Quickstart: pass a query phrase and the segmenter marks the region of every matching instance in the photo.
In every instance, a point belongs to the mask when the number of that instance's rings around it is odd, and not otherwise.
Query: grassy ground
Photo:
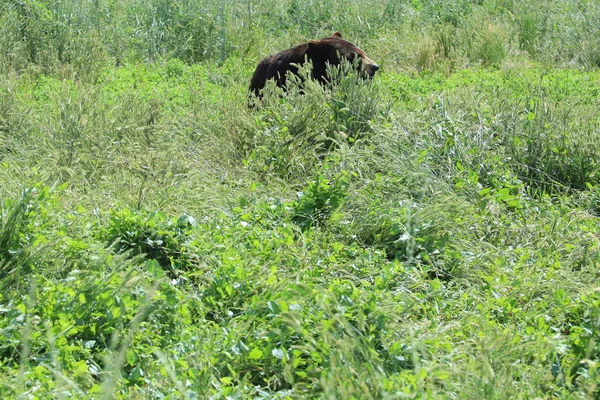
[[[61,1],[10,1],[0,4],[0,394],[2,398],[544,398],[598,398],[600,394],[600,270],[600,113],[600,6],[594,1],[321,1]],[[371,83],[343,75],[332,89],[309,83],[301,96],[296,84],[283,96],[272,86],[261,108],[247,108],[247,85],[259,58],[305,40],[329,35],[338,29],[383,67]]]

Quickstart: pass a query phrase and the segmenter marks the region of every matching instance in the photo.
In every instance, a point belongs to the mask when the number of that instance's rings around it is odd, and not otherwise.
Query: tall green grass
[[[598,398],[600,310],[598,283],[598,87],[600,77],[595,60],[598,7],[594,2],[428,1],[401,2],[213,1],[7,1],[0,7],[0,397],[139,398]],[[286,92],[268,84],[263,100],[249,109],[247,88],[255,63],[267,54],[338,30],[358,44],[383,67],[372,81],[361,80],[350,65],[330,69],[330,85],[292,78]]]
[[[467,64],[499,65],[503,62],[522,58],[524,54],[535,61],[594,68],[598,66],[598,49],[597,30],[600,8],[593,2],[580,3],[566,0],[518,2],[496,1],[463,1],[450,3],[428,0],[405,3],[363,1],[359,2],[329,1],[316,4],[297,0],[277,1],[226,1],[193,0],[174,2],[165,0],[147,1],[97,1],[84,3],[73,1],[9,1],[0,6],[0,28],[3,34],[0,43],[0,67],[3,72],[20,71],[33,67],[45,72],[79,76],[83,79],[97,79],[104,66],[177,58],[188,63],[207,61],[221,63],[230,58],[253,58],[306,39],[328,35],[337,30],[346,33],[360,45],[369,45],[375,58],[383,58],[393,67],[421,70],[424,66],[446,69]]]

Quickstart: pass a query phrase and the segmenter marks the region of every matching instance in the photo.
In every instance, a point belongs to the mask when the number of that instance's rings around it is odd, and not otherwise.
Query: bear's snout
[[[375,74],[379,69],[380,68],[378,64],[377,64],[371,60],[364,60],[367,61],[363,63],[363,66],[362,71],[364,75],[365,78],[369,78],[369,79],[373,78]]]
[[[374,61],[368,57],[363,53],[363,55],[361,63],[362,63],[362,69],[365,76],[369,78],[373,78],[375,74],[379,69],[380,68],[378,64]]]
[[[374,63],[367,65],[366,71],[369,76],[369,77],[373,77],[376,72],[377,71],[378,71],[380,67],[375,63]]]

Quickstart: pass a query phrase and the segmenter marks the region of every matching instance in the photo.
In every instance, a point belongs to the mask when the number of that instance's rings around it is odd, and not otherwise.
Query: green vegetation
[[[335,399],[422,398],[600,398],[600,62],[600,3],[595,1],[429,0],[384,1],[230,0],[4,0],[0,5],[0,398],[326,398]],[[261,105],[248,108],[247,87],[256,62],[267,54],[339,30],[383,67],[373,81],[362,81],[346,66],[330,71],[336,82],[329,87],[293,80],[285,94],[271,84]]]

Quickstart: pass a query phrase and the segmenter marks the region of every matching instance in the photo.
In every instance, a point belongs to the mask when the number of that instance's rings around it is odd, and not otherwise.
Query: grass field
[[[182,0],[4,0],[0,12],[0,398],[345,399],[448,398],[480,399],[537,398],[596,399],[600,397],[600,5],[597,1],[429,0]],[[263,56],[336,31],[359,45],[382,67],[372,82],[343,73],[332,87],[293,84],[285,95],[270,86],[262,106],[248,109],[247,89],[254,67]]]

